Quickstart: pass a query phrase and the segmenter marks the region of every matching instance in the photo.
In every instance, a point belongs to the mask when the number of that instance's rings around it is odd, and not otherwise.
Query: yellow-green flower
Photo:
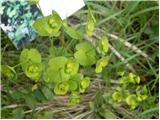
[[[65,69],[65,73],[70,75],[74,75],[78,72],[79,66],[78,62],[74,59],[70,59],[66,62],[65,66],[64,71]]]
[[[130,107],[131,109],[135,109],[138,105],[139,103],[136,95],[132,94],[130,95],[126,98],[126,102]]]
[[[101,52],[104,53],[108,52],[109,46],[108,48],[109,43],[108,42],[108,38],[104,36],[99,40],[98,45],[98,47]]]
[[[54,32],[57,33],[58,36],[59,32],[60,28],[61,30],[62,25],[62,21],[59,15],[54,11],[52,11],[52,15],[51,15],[47,17],[48,21],[48,24],[52,30],[49,32]],[[51,34],[52,34],[53,33],[51,33]]]
[[[122,102],[124,99],[121,93],[119,92],[114,92],[112,95],[112,97],[113,101],[118,102]]]
[[[148,93],[147,90],[146,86],[141,87],[143,86],[137,86],[136,91],[137,97],[138,95],[138,100],[141,101],[145,100],[148,96],[147,93]]]
[[[54,90],[55,94],[60,95],[64,95],[68,92],[69,88],[69,83],[68,85],[67,81],[63,82],[61,82],[56,84]]]
[[[80,81],[79,87],[80,93],[84,93],[86,89],[89,85],[90,83],[90,79],[87,77],[86,77],[81,80]]]
[[[88,36],[92,36],[94,29],[94,28],[96,21],[93,15],[91,10],[89,8],[88,13],[88,15],[86,28],[86,32]]]
[[[32,79],[37,80],[40,78],[42,71],[42,64],[38,63],[29,63],[27,64],[26,64],[25,68],[25,72],[26,76]]]
[[[102,71],[103,67],[107,66],[109,59],[109,57],[107,56],[105,57],[104,57],[97,61],[96,66],[95,72],[98,73],[100,73]]]
[[[140,77],[136,75],[133,73],[129,73],[129,78],[130,82],[134,83],[138,83],[139,85],[140,81]]]
[[[72,106],[77,104],[80,103],[80,95],[79,97],[78,93],[72,93],[70,97],[69,96],[68,105],[71,105]]]

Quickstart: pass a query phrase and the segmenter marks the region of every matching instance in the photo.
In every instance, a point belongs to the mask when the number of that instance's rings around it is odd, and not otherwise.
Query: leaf
[[[70,27],[65,23],[62,25],[64,26],[64,30],[71,38],[76,39],[82,39],[83,35],[83,33],[79,30],[74,27]]]
[[[95,71],[96,73],[100,73],[105,66],[107,66],[107,65],[109,61],[109,56],[105,56],[107,57],[104,57],[98,60],[96,64],[96,68]]]
[[[37,101],[41,102],[47,99],[45,97],[43,94],[40,89],[35,89],[37,90],[33,91],[34,96]]]
[[[33,26],[33,28],[37,31],[40,36],[51,36],[52,30],[49,26],[47,22],[48,22],[46,18],[40,18],[38,19],[34,22],[32,26]],[[43,25],[43,26],[42,27],[42,25]]]
[[[92,36],[94,29],[94,28],[96,21],[93,15],[91,10],[89,8],[88,13],[88,15],[86,28],[86,32],[88,36]]]
[[[12,94],[11,92],[11,97],[16,100],[18,100],[24,97],[25,94],[18,90],[14,91]]]
[[[32,109],[35,109],[36,105],[37,102],[35,98],[32,94],[28,94],[27,96],[26,94],[25,100],[26,104]]]
[[[62,56],[58,56],[60,57],[51,58],[48,63],[48,66],[53,69],[53,70],[58,71],[63,68],[67,61],[67,58]]]
[[[41,55],[38,51],[38,50],[31,48],[33,49],[23,49],[20,55],[20,62],[22,66],[23,70],[24,70],[26,65],[28,61],[31,61],[35,63],[41,63]]]
[[[68,53],[67,49],[63,47],[56,47],[54,46],[49,48],[50,57],[52,58],[60,56],[68,57],[69,56],[73,56],[69,53]]]
[[[48,63],[48,67],[44,75],[44,78],[46,82],[59,82],[64,80],[68,80],[70,76],[71,75],[66,74],[65,71],[65,65],[67,61],[67,58],[62,56],[58,56],[60,57],[55,57],[50,59]]]
[[[46,87],[42,87],[41,91],[42,89],[42,92],[46,98],[46,99],[51,100],[53,99],[53,93],[50,89]]]
[[[13,117],[15,119],[22,119],[24,115],[24,110],[21,108],[17,108],[12,111]]]
[[[70,91],[74,91],[77,90],[78,86],[78,85],[77,81],[69,80],[68,79],[69,89]]]
[[[116,119],[117,117],[114,113],[107,109],[100,108],[100,110],[98,112],[100,116],[106,119]]]
[[[17,74],[13,67],[11,67],[7,65],[1,65],[1,73],[7,77],[14,79],[17,79]]]
[[[96,54],[96,52],[94,47],[90,44],[86,42],[82,42],[84,43],[78,43],[80,44],[76,45],[76,50],[77,50],[75,54],[74,55],[74,56],[79,63],[80,65],[85,66],[89,66],[95,64],[96,60],[96,56],[95,58]]]
[[[43,119],[52,119],[53,118],[53,114],[52,111],[46,111],[44,114]]]

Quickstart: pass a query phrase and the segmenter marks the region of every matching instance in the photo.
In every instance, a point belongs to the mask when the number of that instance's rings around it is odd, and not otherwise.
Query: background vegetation
[[[19,63],[19,57],[21,50],[16,50],[5,34],[1,30],[1,64],[4,65],[6,64],[15,68],[18,76],[16,80],[8,78],[2,75],[1,78],[1,118],[158,118],[159,112],[158,104],[159,98],[159,69],[158,67],[159,53],[158,49],[159,45],[158,36],[159,21],[158,10],[159,8],[158,1],[104,1],[85,0],[85,2],[92,10],[97,21],[96,26],[95,33],[92,39],[85,37],[85,40],[93,40],[98,39],[102,35],[108,36],[110,44],[110,54],[111,58],[109,64],[102,73],[102,75],[93,75],[91,70],[89,68],[84,70],[84,73],[89,74],[92,78],[90,86],[84,94],[81,103],[75,106],[69,107],[66,104],[66,99],[69,96],[55,96],[49,92],[41,90],[32,91],[34,85],[34,81],[29,80],[22,71],[20,67],[14,66]],[[111,104],[107,96],[113,93],[118,86],[117,81],[117,72],[120,71],[134,72],[140,76],[141,80],[140,84],[143,85],[143,84],[147,85],[148,95],[148,99],[145,101],[134,110],[130,109],[122,103],[118,104]],[[38,49],[42,54],[43,58],[48,55],[48,48],[50,44],[48,39],[44,37],[38,37],[33,42],[27,45],[27,49],[33,47]],[[87,7],[85,7],[69,18],[68,21],[73,25],[82,29],[86,23]],[[77,42],[78,41],[73,40],[67,44],[69,49],[72,50]],[[54,44],[59,45],[59,44],[56,40]],[[67,43],[67,35],[65,39]]]

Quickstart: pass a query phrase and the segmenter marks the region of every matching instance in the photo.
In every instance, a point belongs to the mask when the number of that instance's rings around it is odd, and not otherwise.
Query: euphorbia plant
[[[108,39],[103,36],[94,46],[91,42],[83,40],[84,33],[90,37],[93,35],[94,26],[96,21],[93,15],[91,10],[89,8],[87,22],[85,32],[78,29],[78,28],[71,26],[65,21],[61,19],[57,12],[53,11],[51,15],[44,17],[38,19],[34,22],[33,27],[37,32],[39,36],[44,36],[49,38],[51,44],[48,50],[49,52],[47,59],[42,59],[41,53],[37,49],[33,48],[28,49],[26,48],[23,49],[20,56],[20,64],[24,72],[27,77],[34,81],[36,87],[31,90],[40,89],[37,87],[43,87],[42,92],[48,91],[48,88],[52,90],[54,94],[59,95],[71,95],[68,100],[68,105],[74,105],[79,103],[81,99],[80,95],[86,91],[90,84],[92,80],[89,75],[84,75],[82,71],[86,68],[91,67],[95,70],[95,73],[100,73],[104,70],[102,69],[107,66],[110,57],[105,54],[108,52]],[[64,33],[66,33],[67,37],[72,39],[76,41],[75,49],[69,52],[67,48],[67,43],[65,43],[66,38],[59,41],[62,46],[54,45],[53,39],[56,38],[59,40],[59,38],[65,38]],[[14,73],[14,70],[10,69],[6,70]],[[51,97],[46,97],[49,98]]]

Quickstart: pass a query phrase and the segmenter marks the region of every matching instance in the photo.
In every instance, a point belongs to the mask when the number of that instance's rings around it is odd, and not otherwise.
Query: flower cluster
[[[145,86],[140,85],[136,85],[140,83],[140,79],[139,76],[138,76],[133,73],[126,74],[125,72],[119,72],[118,75],[120,75],[119,81],[120,87],[114,92],[113,92],[112,96],[112,100],[115,102],[124,102],[128,105],[129,105],[131,109],[135,109],[142,101],[146,100],[148,96],[148,92],[146,86],[144,85]]]

